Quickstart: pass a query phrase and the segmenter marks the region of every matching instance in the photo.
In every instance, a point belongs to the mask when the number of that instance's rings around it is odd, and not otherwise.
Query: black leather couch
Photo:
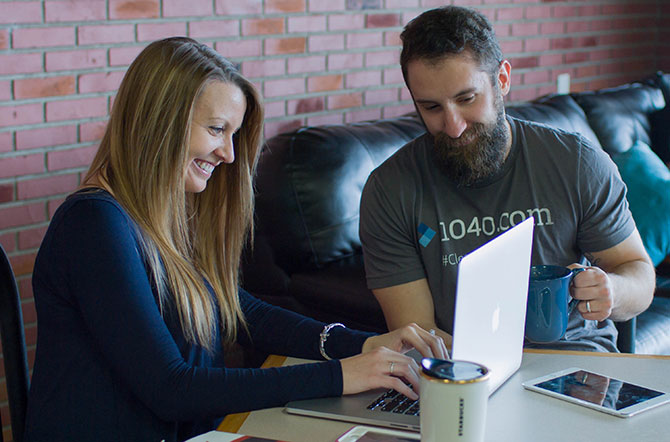
[[[388,119],[341,125],[306,127],[268,139],[260,159],[256,181],[256,229],[254,243],[243,258],[243,285],[248,291],[265,300],[328,322],[337,321],[365,330],[384,331],[386,327],[382,312],[372,293],[366,288],[360,240],[358,235],[359,203],[362,188],[370,172],[405,143],[424,132],[423,126],[414,115]],[[532,102],[510,106],[505,109],[512,116],[544,123],[581,134],[613,156],[621,155],[638,139],[656,148],[661,157],[670,153],[670,133],[670,115],[664,110],[663,80],[670,84],[667,76],[659,75],[652,78],[606,90],[544,97]],[[670,289],[660,287],[668,282],[662,278],[651,308],[634,320],[617,324],[620,330],[619,348],[623,351],[653,354],[670,354],[670,297]],[[669,276],[670,270],[659,266]]]

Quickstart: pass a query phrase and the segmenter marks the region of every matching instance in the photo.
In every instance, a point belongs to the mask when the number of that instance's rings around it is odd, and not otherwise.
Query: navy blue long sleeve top
[[[105,191],[85,191],[71,195],[55,213],[37,256],[33,276],[33,286],[38,322],[37,349],[29,397],[26,434],[28,441],[179,441],[211,429],[226,414],[282,405],[291,400],[338,395],[342,393],[341,365],[338,360],[287,367],[265,369],[225,368],[220,329],[212,352],[186,341],[174,310],[168,308],[161,316],[146,264],[141,255],[136,226],[121,206]],[[319,336],[324,324],[267,304],[240,290],[239,297],[249,328],[248,336],[242,329],[238,334],[238,342],[268,352],[321,360],[318,348]],[[370,334],[335,327],[327,342],[327,352],[334,357],[346,357],[360,352],[363,342]]]

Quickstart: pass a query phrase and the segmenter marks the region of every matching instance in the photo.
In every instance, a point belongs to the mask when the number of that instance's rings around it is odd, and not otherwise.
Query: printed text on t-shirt
[[[441,241],[459,240],[463,238],[467,235],[475,235],[479,237],[480,235],[493,236],[509,229],[520,223],[530,216],[535,216],[535,226],[540,226],[553,225],[550,208],[533,208],[525,211],[517,210],[510,212],[503,212],[498,218],[498,222],[493,216],[474,217],[468,221],[457,218],[447,222],[439,221]]]

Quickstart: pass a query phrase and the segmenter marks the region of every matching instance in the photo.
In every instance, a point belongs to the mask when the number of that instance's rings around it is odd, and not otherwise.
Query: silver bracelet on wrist
[[[328,356],[325,350],[325,344],[329,335],[330,330],[335,327],[339,327],[346,328],[342,323],[332,323],[325,326],[320,334],[319,349],[321,354],[325,360],[331,360],[332,358]]]

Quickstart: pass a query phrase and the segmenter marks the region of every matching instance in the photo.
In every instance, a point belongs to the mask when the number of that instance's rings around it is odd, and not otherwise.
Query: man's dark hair
[[[406,84],[408,84],[407,69],[408,63],[419,58],[428,61],[439,61],[448,56],[460,54],[465,51],[494,79],[498,68],[503,59],[501,50],[492,26],[488,19],[481,13],[472,9],[455,6],[447,6],[427,11],[410,21],[405,27],[400,36],[403,44],[400,61],[402,71]]]

